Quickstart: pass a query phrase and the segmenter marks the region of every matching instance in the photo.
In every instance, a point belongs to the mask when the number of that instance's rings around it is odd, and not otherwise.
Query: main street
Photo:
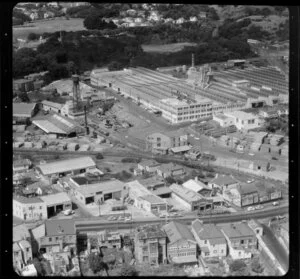
[[[271,217],[281,215],[288,213],[288,206],[280,206],[280,207],[257,211],[251,212],[243,212],[227,214],[219,215],[210,215],[198,217],[195,216],[191,217],[185,217],[161,218],[137,219],[130,222],[108,222],[107,220],[99,219],[99,217],[89,218],[91,219],[83,218],[74,218],[76,229],[81,232],[86,231],[94,230],[96,231],[106,229],[131,229],[138,226],[142,225],[160,223],[164,223],[168,221],[173,221],[177,220],[190,225],[192,221],[198,218],[204,222],[202,223],[221,223],[236,222],[245,220],[247,221],[251,219],[262,219],[267,217]]]

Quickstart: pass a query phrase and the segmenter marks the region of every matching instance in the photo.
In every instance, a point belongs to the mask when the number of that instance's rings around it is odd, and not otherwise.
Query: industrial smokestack
[[[73,85],[73,110],[78,110],[79,107],[80,93],[79,76],[75,74],[76,75],[72,75]]]

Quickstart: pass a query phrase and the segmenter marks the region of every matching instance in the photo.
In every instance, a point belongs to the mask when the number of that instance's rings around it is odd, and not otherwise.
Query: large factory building
[[[219,71],[211,71],[210,65],[203,65],[197,69],[192,61],[192,65],[187,72],[187,80],[178,79],[160,72],[139,67],[109,72],[94,70],[91,73],[91,84],[95,86],[106,86],[137,101],[145,106],[162,112],[162,116],[171,122],[172,124],[206,119],[217,113],[233,111],[249,108],[275,105],[279,103],[288,103],[288,83],[283,73],[278,69],[274,67],[256,67],[249,65],[242,69],[236,68]]]

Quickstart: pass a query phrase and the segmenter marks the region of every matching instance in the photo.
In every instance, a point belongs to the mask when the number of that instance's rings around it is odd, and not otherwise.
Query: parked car
[[[256,209],[254,207],[250,206],[247,208],[247,211],[254,211]]]
[[[258,205],[254,208],[257,210],[258,210],[265,208],[261,205]]]
[[[120,221],[122,221],[126,218],[125,217],[121,215],[121,216],[118,217],[119,222]]]
[[[274,206],[279,206],[280,203],[277,201],[276,201],[271,204]]]
[[[68,210],[63,211],[64,215],[68,216],[69,215],[74,214],[74,211],[70,209],[66,209]]]

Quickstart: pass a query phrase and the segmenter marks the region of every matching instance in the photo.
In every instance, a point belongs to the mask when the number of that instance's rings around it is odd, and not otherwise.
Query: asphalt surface
[[[263,224],[262,224],[264,231],[264,233],[263,238],[268,247],[271,251],[272,253],[275,257],[281,264],[285,271],[287,271],[289,267],[289,257],[286,250],[284,248],[280,243],[272,231],[267,225]]]

